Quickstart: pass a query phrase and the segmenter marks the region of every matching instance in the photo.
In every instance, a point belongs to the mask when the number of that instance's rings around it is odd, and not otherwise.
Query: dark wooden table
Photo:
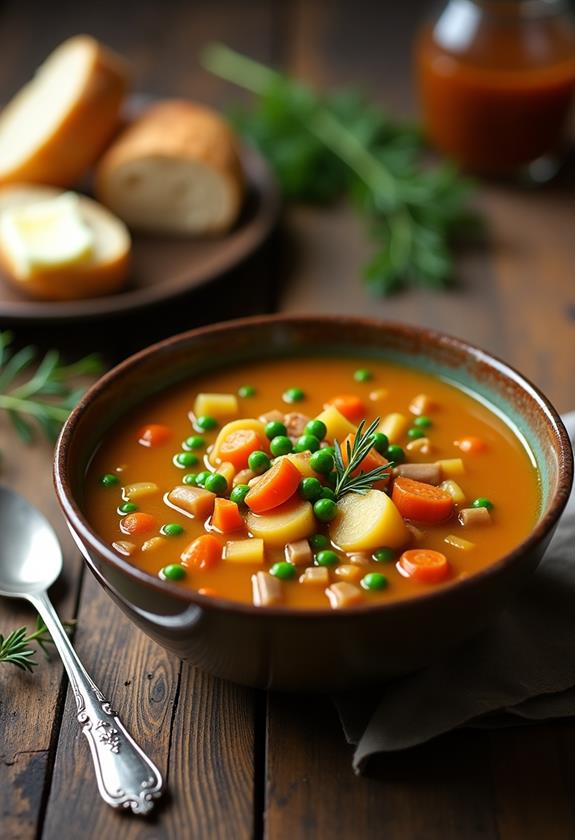
[[[0,671],[0,837],[5,838],[226,838],[438,838],[566,838],[575,836],[575,723],[565,722],[492,732],[460,731],[422,747],[373,761],[365,778],[353,777],[350,755],[329,698],[270,695],[221,682],[166,654],[131,625],[84,570],[65,530],[51,490],[51,451],[41,443],[28,449],[10,445],[8,427],[0,424],[0,447],[6,452],[0,479],[36,500],[57,527],[65,549],[65,574],[56,599],[63,618],[79,618],[74,640],[81,658],[119,708],[134,734],[165,772],[170,790],[156,816],[147,821],[116,814],[98,799],[86,742],[75,723],[75,707],[57,658],[30,676],[3,665]],[[130,320],[82,329],[18,329],[18,340],[65,347],[73,353],[104,349],[113,359],[164,335],[199,324],[248,312],[271,310],[368,314],[433,326],[469,339],[504,357],[541,385],[561,411],[575,407],[575,255],[573,179],[567,175],[555,185],[531,193],[494,185],[481,187],[479,199],[489,222],[488,244],[461,255],[458,265],[459,290],[442,294],[411,292],[388,301],[373,302],[358,282],[358,268],[367,253],[363,232],[346,208],[325,213],[303,208],[288,212],[279,233],[258,256],[219,283],[219,288]],[[402,3],[209,0],[39,3],[15,0],[0,4],[0,99],[5,99],[60,40],[81,30],[93,33],[132,59],[136,88],[152,93],[196,97],[221,106],[237,93],[199,70],[195,55],[202,44],[216,38],[319,84],[361,83],[396,112],[410,115],[415,109],[410,80],[410,43],[423,3]],[[0,603],[0,632],[33,620],[32,612],[17,603]]]

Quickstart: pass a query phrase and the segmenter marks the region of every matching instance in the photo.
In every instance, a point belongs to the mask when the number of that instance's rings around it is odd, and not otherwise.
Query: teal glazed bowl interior
[[[127,615],[159,644],[215,675],[252,686],[300,691],[345,690],[383,681],[426,665],[431,659],[486,625],[541,559],[569,495],[573,473],[572,452],[568,436],[555,410],[538,390],[513,369],[483,351],[451,337],[405,325],[339,317],[314,318],[270,316],[225,323],[178,335],[138,353],[105,375],[87,393],[71,415],[62,432],[55,455],[56,492],[72,534],[96,578]],[[541,478],[541,515],[531,534],[516,548],[480,572],[408,600],[336,610],[295,610],[287,608],[259,608],[185,590],[136,568],[113,552],[91,527],[83,511],[84,476],[92,456],[106,432],[133,407],[171,385],[231,362],[295,355],[338,356],[349,355],[390,359],[447,379],[489,403],[492,409],[509,419],[535,456]],[[513,492],[513,476],[509,476],[509,492]]]

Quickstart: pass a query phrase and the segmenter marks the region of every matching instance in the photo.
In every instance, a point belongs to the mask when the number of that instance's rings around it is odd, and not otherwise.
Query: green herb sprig
[[[37,616],[36,629],[29,634],[26,627],[21,627],[13,631],[5,637],[0,633],[0,661],[12,664],[24,671],[31,672],[38,664],[34,657],[36,651],[28,646],[35,641],[48,659],[49,647],[53,642],[41,617]]]
[[[34,440],[36,423],[48,439],[54,441],[63,423],[83,392],[83,388],[75,388],[72,383],[79,376],[99,374],[103,368],[100,358],[94,353],[73,364],[67,365],[61,364],[59,352],[50,349],[38,362],[35,348],[28,346],[14,352],[11,347],[14,336],[9,332],[0,330],[0,409],[5,411],[20,437],[26,444]]]
[[[347,465],[344,461],[341,446],[336,440],[334,444],[334,454],[335,470],[337,477],[334,492],[338,500],[345,495],[352,492],[364,495],[370,490],[375,482],[386,479],[394,463],[390,462],[367,472],[359,472],[356,476],[352,475],[360,466],[366,456],[373,446],[373,436],[379,426],[380,418],[376,418],[364,431],[365,420],[360,421],[353,443],[346,442]]]
[[[357,92],[341,90],[322,95],[307,86],[217,43],[207,46],[202,55],[202,62],[209,71],[255,94],[258,98],[252,108],[238,109],[231,115],[237,129],[265,155],[275,171],[286,199],[324,204],[345,196],[353,201],[366,221],[375,248],[364,270],[365,281],[374,293],[386,295],[412,284],[433,288],[443,288],[453,281],[452,241],[457,234],[477,225],[478,217],[470,209],[471,185],[448,163],[431,166],[425,161],[421,132],[412,125],[398,122]]]

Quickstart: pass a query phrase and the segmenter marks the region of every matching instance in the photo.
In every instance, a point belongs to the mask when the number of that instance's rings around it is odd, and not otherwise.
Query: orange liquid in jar
[[[435,26],[425,28],[419,37],[416,48],[417,77],[425,127],[430,141],[464,168],[482,174],[502,175],[515,173],[538,159],[556,154],[560,149],[575,88],[575,28],[565,15],[536,19],[503,18],[477,14],[474,20],[451,20],[452,26],[442,26],[441,17]],[[477,7],[495,5],[478,3]]]

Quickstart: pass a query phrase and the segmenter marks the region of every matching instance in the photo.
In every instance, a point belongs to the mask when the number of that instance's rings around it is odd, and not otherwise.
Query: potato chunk
[[[124,486],[122,490],[122,496],[127,501],[133,501],[146,496],[159,493],[159,489],[158,485],[152,482],[136,482],[131,484]]]
[[[237,397],[233,394],[199,393],[194,402],[193,412],[196,417],[204,415],[208,415],[220,420],[226,418],[236,417],[239,412],[238,402]]]
[[[325,423],[327,430],[326,435],[326,439],[331,441],[334,440],[342,441],[350,434],[355,434],[357,430],[356,426],[352,423],[334,406],[330,406],[323,411],[315,418]]]
[[[175,508],[189,515],[201,518],[206,518],[212,513],[216,497],[215,493],[206,490],[202,488],[193,487],[188,485],[182,485],[174,488],[167,496],[167,501]]]
[[[409,421],[406,416],[398,412],[394,412],[386,416],[382,421],[379,427],[378,431],[385,434],[391,443],[397,443],[406,431],[409,425]]]
[[[309,501],[291,500],[261,515],[248,512],[246,520],[248,529],[256,537],[263,539],[266,544],[272,546],[282,546],[309,537],[314,531],[316,527],[312,506]]]
[[[390,498],[382,491],[372,489],[364,495],[349,493],[338,502],[338,514],[330,526],[330,536],[334,543],[347,552],[371,551],[381,546],[397,548],[408,542],[409,534],[398,510]]]
[[[241,564],[252,564],[263,565],[264,559],[264,544],[262,539],[246,539],[242,540],[228,541],[225,546],[224,557],[225,561]]]

